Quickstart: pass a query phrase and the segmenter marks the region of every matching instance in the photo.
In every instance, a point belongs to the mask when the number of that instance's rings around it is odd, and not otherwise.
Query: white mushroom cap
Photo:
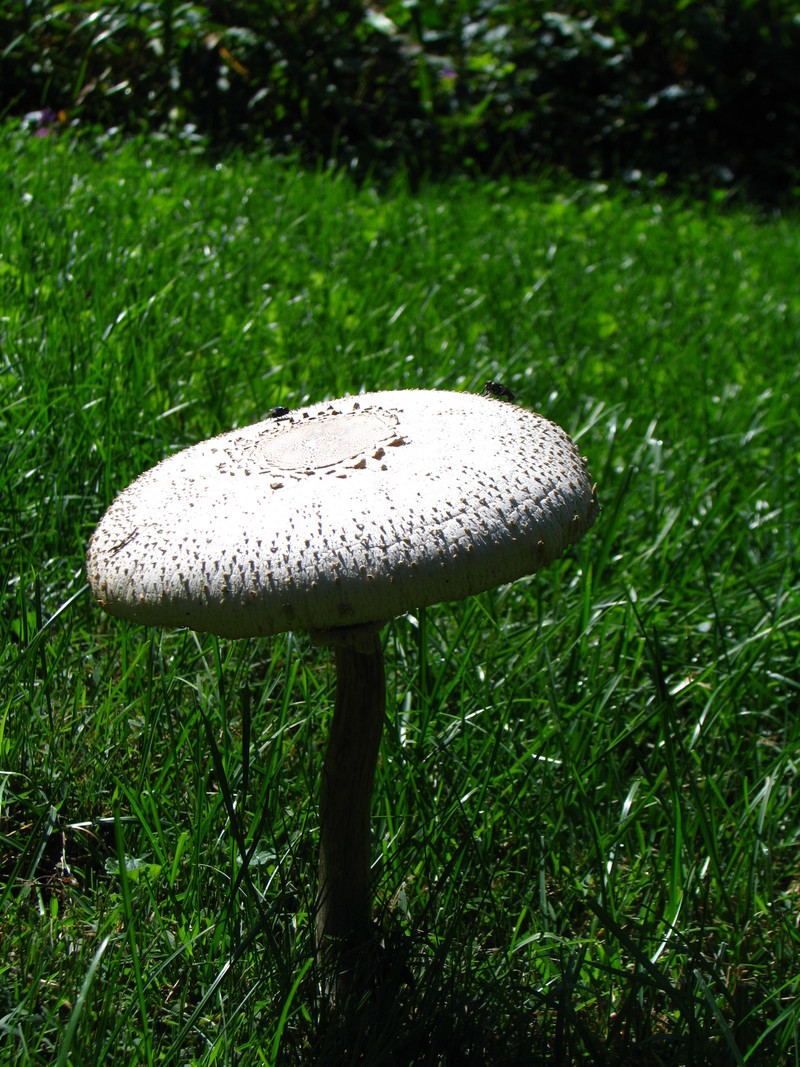
[[[373,393],[315,405],[213,438],[175,454],[138,478],[113,502],[91,538],[87,553],[88,580],[96,600],[111,614],[147,624],[188,627],[227,636],[267,635],[290,629],[323,630],[385,620],[418,607],[468,596],[534,572],[559,555],[592,525],[599,507],[583,458],[558,426],[519,406],[471,394],[414,390]]]

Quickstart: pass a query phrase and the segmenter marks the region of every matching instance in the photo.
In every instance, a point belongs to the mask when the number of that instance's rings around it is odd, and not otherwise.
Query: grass
[[[798,574],[799,220],[556,182],[355,190],[345,177],[252,157],[217,163],[152,142],[109,143],[101,150],[7,134],[0,147],[7,191],[0,202],[0,1062],[12,1064],[318,1064],[347,1062],[481,1064],[787,1064],[800,1062],[800,716],[800,581]],[[557,566],[505,589],[395,620],[385,631],[389,701],[374,803],[375,910],[387,943],[384,985],[343,1024],[319,996],[312,944],[318,771],[333,697],[331,662],[301,634],[244,643],[130,626],[103,617],[89,600],[81,560],[90,531],[116,492],[167,453],[269,411],[362,389],[416,386],[476,390],[493,377],[572,433],[589,459],[604,510],[593,532]]]

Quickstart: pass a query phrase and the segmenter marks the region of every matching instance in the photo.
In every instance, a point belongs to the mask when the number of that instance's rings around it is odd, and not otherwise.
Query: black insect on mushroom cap
[[[335,650],[337,677],[336,704],[320,783],[320,856],[316,935],[319,955],[337,974],[331,990],[345,993],[372,945],[369,810],[385,708],[383,655],[379,631],[390,618],[432,603],[463,598],[529,574],[556,558],[594,523],[599,504],[584,460],[563,430],[531,411],[473,394],[413,390],[365,394],[299,409],[197,444],[168,458],[133,482],[109,507],[87,546],[87,576],[95,600],[111,614],[151,625],[184,626],[229,637],[268,635],[300,628]]]
[[[508,388],[500,383],[491,380],[487,380],[484,385],[484,396],[505,400],[511,403],[515,403],[515,394]]]

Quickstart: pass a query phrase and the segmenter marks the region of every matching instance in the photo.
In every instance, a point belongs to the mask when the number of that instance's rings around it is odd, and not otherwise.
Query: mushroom
[[[337,681],[334,714],[320,781],[320,838],[316,925],[317,954],[337,975],[331,988],[344,993],[372,941],[370,874],[370,805],[385,708],[385,682],[380,629],[389,619],[425,605],[463,598],[530,574],[557,557],[593,524],[599,508],[584,460],[564,431],[535,413],[490,397],[439,391],[408,390],[369,393],[288,412],[186,448],[139,477],[112,503],[89,541],[87,576],[96,602],[113,615],[149,625],[183,626],[228,637],[263,636],[300,628],[334,649]]]

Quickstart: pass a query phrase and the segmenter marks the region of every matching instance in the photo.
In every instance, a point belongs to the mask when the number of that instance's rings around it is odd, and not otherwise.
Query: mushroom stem
[[[340,630],[334,642],[337,677],[335,708],[320,784],[320,843],[316,930],[317,956],[322,965],[325,983],[335,1001],[353,987],[355,973],[364,970],[361,965],[372,958],[372,933],[370,870],[370,807],[386,702],[384,662],[378,630],[365,634],[362,627],[352,634]]]

